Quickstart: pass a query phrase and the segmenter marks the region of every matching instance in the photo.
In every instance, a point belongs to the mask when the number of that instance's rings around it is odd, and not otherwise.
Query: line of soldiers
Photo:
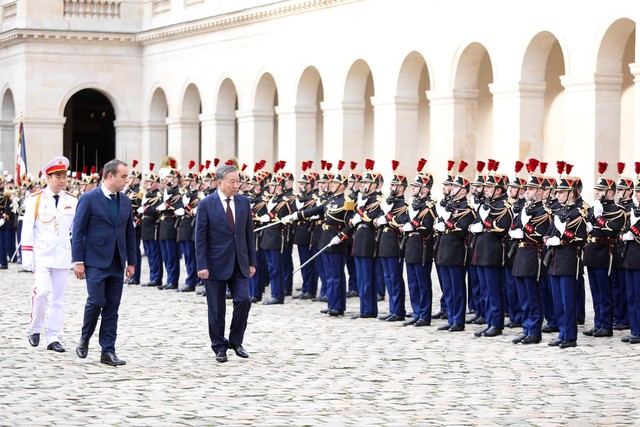
[[[605,176],[608,164],[599,162],[600,177],[595,186],[595,200],[591,207],[581,198],[582,180],[571,175],[572,165],[557,161],[558,179],[547,174],[548,165],[535,159],[516,163],[514,177],[498,172],[499,161],[477,162],[474,180],[465,178],[466,162],[460,161],[455,174],[453,161],[448,162],[448,176],[442,183],[443,196],[439,202],[432,194],[433,175],[425,170],[426,159],[419,159],[414,180],[398,172],[399,162],[392,161],[393,174],[388,197],[381,194],[384,181],[373,160],[366,160],[364,175],[356,172],[357,163],[338,163],[335,174],[331,163],[322,160],[319,172],[313,171],[313,161],[304,162],[297,182],[281,160],[269,171],[264,160],[256,163],[251,176],[241,167],[242,193],[251,199],[256,236],[257,271],[250,281],[251,302],[260,302],[267,287],[271,290],[263,305],[283,304],[293,293],[293,249],[296,245],[302,276],[301,293],[292,297],[327,302],[322,312],[334,316],[344,316],[347,296],[359,296],[360,310],[352,318],[373,318],[420,327],[429,326],[435,317],[447,320],[438,330],[463,331],[468,323],[482,326],[473,334],[480,338],[500,335],[505,327],[522,327],[522,332],[512,342],[526,344],[541,343],[542,332],[559,332],[549,344],[563,348],[576,346],[578,324],[585,323],[585,287],[584,270],[586,266],[595,313],[594,326],[583,334],[595,337],[611,337],[614,330],[631,329],[622,341],[640,343],[640,278],[640,162],[634,163],[638,182],[623,176],[625,165],[618,162],[618,180]],[[194,173],[195,162],[190,162],[186,172],[177,170],[175,159],[168,157],[156,175],[153,163],[144,175],[132,164],[131,181],[126,191],[133,204],[137,234],[148,258],[150,277],[142,286],[193,292],[198,284],[194,250],[194,225],[199,201],[216,190],[217,182],[209,160]],[[70,191],[81,194],[99,183],[97,173],[83,173],[70,180]],[[431,273],[434,263],[442,295],[439,311],[433,315]],[[378,317],[378,302],[384,299],[389,294],[388,313]],[[407,315],[404,276],[405,266],[412,314]],[[179,287],[180,257],[184,257],[187,277]],[[140,284],[140,253],[135,275],[129,283]],[[475,314],[467,320],[467,309]],[[404,197],[410,188],[410,200]]]

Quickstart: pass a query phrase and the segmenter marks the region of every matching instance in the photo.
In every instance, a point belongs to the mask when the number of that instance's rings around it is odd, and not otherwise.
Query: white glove
[[[361,222],[362,222],[362,217],[357,213],[356,213],[351,220],[352,227],[353,226],[354,226]]]
[[[3,218],[0,218],[0,227],[2,227],[4,225],[5,221]]]
[[[182,216],[186,213],[185,212],[184,208],[179,208],[174,211],[174,214],[177,216]]]
[[[414,230],[414,226],[409,222],[408,222],[404,224],[402,228],[402,231],[406,233],[406,232],[410,232]]]
[[[137,210],[137,213],[142,214],[143,214],[145,209],[144,206],[140,206]]]
[[[630,213],[630,224],[633,225],[637,222],[638,218],[638,217],[635,216],[635,211],[633,208]]]
[[[387,224],[388,222],[385,216],[378,217],[375,221],[376,226],[380,227],[381,226]]]
[[[170,196],[167,190],[164,190],[163,195],[163,201],[165,201],[166,202],[169,198]]]
[[[521,214],[520,212],[521,217],[521,221],[523,226],[527,225],[529,222],[532,216],[527,214],[526,213],[526,209],[522,209]]]
[[[329,245],[332,246],[334,246],[340,244],[342,242],[340,238],[341,237],[336,236],[330,241]]]
[[[490,212],[490,208],[483,204],[479,209],[479,214],[480,216],[483,221],[486,220],[486,219]]]
[[[413,203],[410,203],[408,207],[408,214],[410,219],[414,219],[419,212],[414,209],[413,207]]]
[[[259,217],[260,222],[262,223],[266,223],[271,221],[271,219],[270,215],[266,214],[263,214],[263,215]]]
[[[24,269],[30,272],[34,272],[34,256],[32,251],[21,251],[22,265]]]
[[[603,206],[600,200],[595,200],[593,203],[593,208],[594,216],[597,217],[601,216],[603,213]]]
[[[588,222],[586,224],[587,232],[589,233],[593,231],[594,227],[592,223]]]
[[[393,205],[389,204],[385,201],[383,199],[380,204],[381,209],[385,214],[391,211]]]
[[[434,229],[439,232],[444,232],[446,227],[444,222],[440,221],[439,221],[434,225]]]
[[[296,197],[295,203],[298,210],[302,210],[304,206],[304,203],[298,199]]]
[[[194,217],[196,215],[197,211],[197,206],[193,208],[192,208],[191,213]]]
[[[298,212],[294,212],[282,218],[281,222],[285,224],[288,224],[298,219]]]
[[[509,236],[513,239],[522,239],[524,236],[523,230],[519,228],[517,229],[513,229],[509,231]]]
[[[547,239],[546,246],[550,247],[559,246],[560,244],[560,238],[556,236]]]
[[[274,200],[274,198],[272,198],[268,201],[267,206],[267,210],[270,212],[277,204]]]
[[[554,216],[554,225],[561,235],[564,234],[564,233],[566,229],[566,223],[560,220],[561,219],[557,216]]]
[[[481,233],[483,231],[484,227],[482,223],[474,223],[469,227],[469,231],[475,234]]]
[[[622,240],[625,241],[631,241],[635,239],[635,235],[630,230],[622,235]]]
[[[308,219],[310,220],[317,220],[319,219],[319,215],[313,215],[313,216]]]
[[[357,207],[362,207],[366,205],[367,198],[361,193],[358,194]]]
[[[165,203],[164,203],[160,204],[160,205],[156,207],[156,211],[160,211],[161,212],[167,209],[167,207]]]
[[[190,201],[190,196],[188,194],[184,194],[182,198],[183,205],[188,205]]]

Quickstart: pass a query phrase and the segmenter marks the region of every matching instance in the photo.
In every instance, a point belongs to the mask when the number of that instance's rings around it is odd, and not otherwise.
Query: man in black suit
[[[255,272],[256,261],[255,242],[250,202],[248,198],[237,194],[240,184],[238,169],[230,165],[223,165],[216,170],[218,190],[203,199],[199,204],[196,219],[195,241],[198,276],[204,280],[208,307],[209,332],[212,349],[215,353],[217,362],[227,362],[226,348],[232,348],[239,357],[248,358],[248,354],[242,345],[251,303],[249,295],[249,279]],[[224,336],[226,303],[225,296],[227,285],[231,291],[234,309],[228,341]]]
[[[84,194],[79,200],[73,227],[72,242],[72,259],[76,278],[82,280],[86,278],[88,295],[85,307],[82,334],[75,353],[81,358],[86,358],[90,339],[101,315],[102,319],[99,334],[99,342],[102,348],[101,362],[113,366],[124,365],[126,362],[118,358],[115,353],[118,313],[123,287],[123,275],[128,279],[135,273],[136,255],[136,240],[130,199],[121,193],[127,182],[129,173],[127,164],[119,160],[115,159],[105,165],[103,171],[103,181],[100,186]]]

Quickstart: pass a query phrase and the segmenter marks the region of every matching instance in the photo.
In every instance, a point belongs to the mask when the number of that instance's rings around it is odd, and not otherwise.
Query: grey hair
[[[235,166],[231,165],[220,165],[216,170],[216,178],[218,181],[222,180],[230,173],[237,172],[238,170]]]
[[[109,173],[110,173],[115,176],[117,172],[119,166],[123,166],[128,167],[127,163],[123,161],[117,159],[113,159],[104,165],[103,169],[103,173],[102,175],[104,180],[106,179]]]

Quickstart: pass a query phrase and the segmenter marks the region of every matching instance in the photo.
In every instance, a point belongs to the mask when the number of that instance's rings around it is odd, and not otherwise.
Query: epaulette
[[[66,194],[72,197],[76,198],[78,197],[74,194],[68,191],[64,190]]]
[[[437,201],[436,199],[430,198],[425,204],[426,207],[430,209],[432,208],[436,205]]]
[[[552,215],[553,213],[553,212],[548,205],[543,203],[543,205],[542,205],[544,209],[547,214]]]
[[[37,191],[29,194],[29,197],[36,196],[42,193],[43,190],[39,190]]]
[[[344,198],[345,202],[349,201],[353,201],[353,200],[350,196],[346,195],[344,195]]]

